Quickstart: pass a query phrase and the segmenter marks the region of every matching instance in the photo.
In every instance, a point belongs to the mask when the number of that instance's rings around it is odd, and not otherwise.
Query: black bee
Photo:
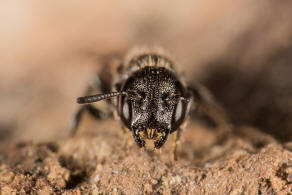
[[[72,133],[76,132],[79,123],[83,112],[87,111],[95,117],[99,119],[113,116],[113,111],[109,108],[114,107],[118,114],[123,126],[130,130],[135,141],[139,147],[145,147],[145,139],[150,139],[154,140],[154,145],[156,149],[161,148],[164,144],[170,134],[176,132],[176,137],[174,153],[176,149],[176,144],[179,138],[181,126],[187,117],[190,111],[200,107],[218,122],[225,121],[225,117],[221,117],[219,107],[203,87],[190,87],[180,78],[174,66],[174,62],[164,55],[158,52],[145,51],[136,53],[125,59],[118,69],[119,75],[118,81],[114,83],[109,81],[110,76],[106,76],[106,73],[100,75],[93,86],[87,92],[87,96],[77,98],[77,103],[84,104],[79,110],[76,115]],[[109,106],[105,111],[90,104],[88,104],[106,99]],[[94,88],[98,90],[101,94],[91,95]],[[113,101],[112,97],[118,97]]]

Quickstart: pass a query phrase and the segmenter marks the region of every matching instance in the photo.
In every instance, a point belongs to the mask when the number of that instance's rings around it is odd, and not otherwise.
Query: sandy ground
[[[292,153],[289,149],[289,143],[284,147],[270,136],[248,126],[238,127],[238,133],[231,134],[218,141],[218,131],[212,131],[196,124],[190,124],[182,134],[178,152],[178,161],[173,161],[171,149],[172,136],[160,151],[142,151],[133,143],[124,141],[125,135],[121,132],[118,122],[110,120],[96,123],[92,120],[88,119],[75,137],[46,143],[23,142],[12,146],[6,146],[1,156],[0,178],[1,186],[1,194],[12,194],[17,192],[21,194],[147,194],[288,194],[292,192]]]
[[[224,0],[219,2],[212,0],[177,2],[137,1],[127,0],[122,3],[107,0],[75,2],[48,1],[44,2],[29,0],[25,2],[2,1],[0,9],[0,30],[0,194],[173,194],[292,194],[292,101],[292,54],[292,42],[291,1],[284,0],[279,3],[272,1],[242,1]],[[188,81],[201,83],[207,86],[229,115],[234,128],[234,133],[222,137],[219,132],[192,117],[182,133],[178,153],[179,161],[172,161],[172,136],[160,151],[142,151],[134,144],[126,141],[128,136],[123,134],[117,120],[95,121],[90,117],[85,117],[80,130],[74,138],[68,136],[70,124],[77,109],[76,98],[83,94],[87,85],[111,56],[122,56],[135,45],[158,45],[164,47],[173,57]]]

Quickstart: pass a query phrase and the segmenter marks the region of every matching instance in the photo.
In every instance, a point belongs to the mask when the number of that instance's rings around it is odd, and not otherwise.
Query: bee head
[[[148,66],[134,72],[121,86],[120,92],[114,92],[107,94],[102,94],[78,98],[78,103],[89,103],[113,97],[118,96],[118,112],[121,119],[125,126],[130,129],[136,142],[139,147],[145,147],[145,139],[153,139],[155,148],[159,148],[164,144],[167,139],[168,135],[178,129],[185,119],[190,109],[191,103],[190,98],[185,89],[174,73],[166,68],[162,67]]]
[[[126,126],[132,131],[134,139],[141,148],[145,145],[145,139],[150,139],[154,140],[155,148],[160,148],[165,142],[169,134],[176,130],[182,123],[186,117],[187,114],[190,107],[190,99],[187,95],[185,89],[175,75],[169,70],[163,67],[159,67],[147,66],[135,72],[126,80],[121,88],[127,95],[119,97],[118,105],[119,115]]]

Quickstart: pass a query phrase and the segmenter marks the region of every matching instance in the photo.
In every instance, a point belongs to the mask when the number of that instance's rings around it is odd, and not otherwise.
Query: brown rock
[[[19,148],[11,146],[10,153],[1,168],[1,194],[22,193],[37,193],[48,194],[52,193],[75,194],[91,193],[134,194],[171,194],[269,194],[277,193],[282,194],[291,193],[292,185],[291,181],[292,175],[292,153],[268,136],[250,127],[240,127],[241,133],[228,136],[220,145],[216,143],[216,131],[211,132],[203,127],[190,123],[183,133],[179,150],[179,160],[173,162],[171,152],[171,137],[160,152],[142,151],[134,144],[125,149],[125,141],[117,123],[110,120],[97,124],[91,123],[92,127],[98,129],[98,134],[91,132],[81,132],[75,137],[62,140],[55,143],[60,150],[54,152],[50,152],[50,147],[45,144],[35,144],[29,143]],[[21,155],[23,159],[19,161],[15,155]],[[256,134],[259,140],[253,141]],[[205,135],[205,140],[201,138]],[[258,144],[261,139],[262,144]]]

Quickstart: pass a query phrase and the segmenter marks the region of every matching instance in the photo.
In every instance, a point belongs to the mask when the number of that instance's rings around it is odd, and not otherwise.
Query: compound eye
[[[176,123],[178,121],[182,118],[183,112],[183,105],[182,100],[179,100],[178,104],[176,105],[175,114],[175,119],[174,117]]]
[[[131,107],[129,99],[125,96],[124,97],[120,97],[121,99],[119,101],[119,114],[121,118],[121,119],[125,125],[129,128],[130,127],[131,115]]]
[[[177,129],[182,124],[189,112],[191,107],[191,101],[188,101],[184,99],[179,99],[177,105],[176,103],[175,111],[173,117],[173,129]]]
[[[122,113],[124,118],[128,121],[130,116],[129,105],[127,99],[128,98],[124,98],[122,109]]]

